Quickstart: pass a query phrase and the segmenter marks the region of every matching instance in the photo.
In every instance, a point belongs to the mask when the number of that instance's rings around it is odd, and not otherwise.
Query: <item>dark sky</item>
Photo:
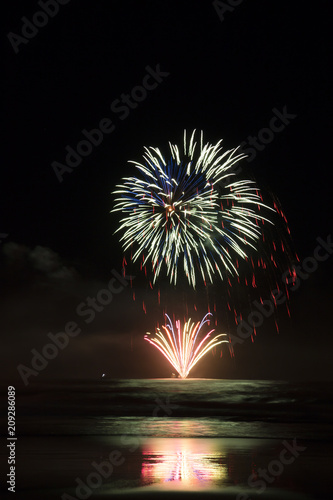
[[[211,2],[188,1],[82,2],[72,0],[54,8],[54,2],[44,8],[53,10],[53,17],[37,14],[42,9],[37,2],[16,0],[7,5],[3,16],[2,37],[4,44],[4,92],[3,163],[0,201],[1,213],[1,297],[0,316],[4,378],[11,380],[19,377],[17,365],[31,366],[31,349],[41,350],[48,341],[47,333],[62,331],[68,322],[76,321],[82,331],[37,375],[31,375],[28,381],[64,377],[100,377],[103,372],[113,377],[170,376],[169,366],[143,340],[143,334],[163,318],[162,309],[157,306],[155,293],[149,294],[144,279],[139,278],[114,297],[111,303],[88,324],[76,312],[77,306],[89,296],[93,297],[112,277],[111,270],[121,271],[122,251],[116,234],[117,217],[109,214],[115,184],[132,171],[126,161],[140,158],[146,144],[166,149],[168,142],[181,143],[184,128],[203,130],[206,140],[213,143],[223,138],[226,149],[233,148],[268,127],[276,111],[290,115],[288,124],[243,167],[262,186],[277,195],[288,218],[294,245],[301,262],[313,255],[319,237],[326,241],[331,232],[331,87],[330,74],[331,18],[328,0],[306,5],[302,2],[245,0],[224,13]],[[280,306],[277,312],[280,334],[275,331],[274,318],[270,318],[260,327],[255,344],[248,340],[235,348],[236,357],[232,360],[226,348],[221,359],[211,356],[209,364],[199,364],[194,375],[239,378],[332,379],[330,352],[333,346],[330,312],[332,258],[330,254],[291,296],[291,319]],[[81,130],[95,130],[106,117],[111,130],[71,172],[62,172],[60,183],[52,166],[54,162],[65,164],[66,147],[75,148],[85,138]],[[121,109],[118,100],[143,83],[146,74],[161,71],[160,82],[143,97],[137,90],[140,101]],[[181,301],[181,290],[169,290],[168,294]],[[223,296],[225,284],[219,284],[214,292]],[[142,296],[147,305],[147,315],[143,313]],[[35,28],[29,24],[32,20],[43,27]],[[141,301],[132,299],[133,288]]]

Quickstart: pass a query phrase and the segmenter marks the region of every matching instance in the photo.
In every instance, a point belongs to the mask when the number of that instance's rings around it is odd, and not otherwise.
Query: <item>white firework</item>
[[[248,255],[248,248],[256,249],[256,244],[261,236],[262,221],[271,222],[260,213],[260,207],[270,208],[263,204],[258,188],[252,180],[238,180],[233,168],[239,161],[246,157],[238,148],[223,151],[221,139],[214,145],[208,143],[204,144],[202,131],[199,144],[195,140],[195,130],[187,141],[186,130],[184,134],[183,152],[176,145],[169,143],[169,156],[164,156],[158,148],[144,147],[143,163],[132,161],[138,172],[137,176],[125,178],[114,192],[117,196],[113,210],[122,212],[123,216],[116,232],[123,233],[120,239],[124,252],[130,249],[133,262],[142,259],[142,265],[151,267],[154,284],[164,268],[171,283],[176,285],[178,274],[184,272],[190,285],[195,287],[199,275],[205,283],[212,283],[215,276],[223,279],[223,272],[238,273],[235,263],[235,256],[245,259]]]

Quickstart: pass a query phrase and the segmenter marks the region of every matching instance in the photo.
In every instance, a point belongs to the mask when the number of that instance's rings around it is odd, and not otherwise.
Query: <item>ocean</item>
[[[333,385],[329,383],[294,383],[283,381],[188,379],[136,379],[38,383],[32,383],[25,389],[16,389],[16,498],[11,492],[9,498],[35,499],[140,498],[181,497],[251,499],[259,498],[296,499],[313,499],[318,500],[332,498]],[[1,471],[8,471],[8,449],[4,446],[1,450]],[[1,426],[3,439],[7,437],[6,419],[2,411]],[[2,481],[2,490],[7,491],[6,481]]]

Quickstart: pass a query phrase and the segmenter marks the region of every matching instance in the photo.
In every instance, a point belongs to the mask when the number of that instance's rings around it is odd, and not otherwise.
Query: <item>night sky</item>
[[[133,302],[130,285],[114,296],[112,302],[88,324],[76,312],[78,305],[106,286],[115,271],[121,273],[123,256],[118,236],[113,234],[118,225],[118,216],[109,213],[113,203],[111,193],[121,178],[134,172],[127,160],[140,159],[144,146],[156,146],[167,151],[168,141],[181,144],[184,130],[204,130],[204,138],[213,144],[222,138],[227,150],[243,143],[245,148],[262,129],[269,127],[276,112],[285,114],[285,123],[264,146],[252,150],[253,161],[242,163],[243,171],[278,198],[287,216],[294,246],[301,262],[314,255],[319,239],[331,241],[331,91],[330,70],[331,20],[328,0],[307,5],[303,2],[245,0],[223,12],[222,2],[174,1],[81,2],[74,0],[47,4],[53,17],[42,15],[38,2],[16,0],[7,4],[2,26],[5,73],[2,183],[0,199],[1,213],[1,301],[0,310],[2,366],[5,380],[20,379],[17,365],[31,366],[32,349],[39,351],[49,342],[48,333],[62,332],[67,322],[76,322],[81,331],[46,367],[28,381],[64,378],[99,378],[103,372],[112,377],[170,377],[169,365],[142,337],[164,318],[144,278],[139,276],[132,282],[138,298]],[[332,299],[331,280],[333,249],[328,245],[327,256],[290,297],[291,319],[282,305],[278,310],[279,335],[271,317],[258,329],[256,341],[247,340],[236,348],[233,360],[225,348],[222,359],[212,356],[193,371],[195,377],[331,380],[332,321],[330,316]],[[60,164],[66,165],[67,146],[76,150],[79,142],[87,139],[83,133],[102,126],[106,128],[100,143],[91,148],[71,171],[61,171]],[[184,292],[178,288],[165,292],[181,303]],[[217,284],[214,292],[224,294],[223,282]],[[119,102],[132,92],[138,98]],[[42,27],[34,28],[30,23],[33,18]],[[145,82],[147,90],[134,89]],[[143,312],[142,299],[146,302],[147,314]],[[194,299],[200,304],[200,289]]]

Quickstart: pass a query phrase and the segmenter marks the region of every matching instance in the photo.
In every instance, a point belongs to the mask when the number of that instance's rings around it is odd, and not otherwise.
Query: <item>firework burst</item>
[[[162,326],[163,332],[158,327],[155,333],[156,337],[152,338],[147,336],[151,333],[146,334],[145,339],[155,347],[162,353],[183,379],[187,377],[190,371],[195,365],[205,354],[216,346],[224,342],[228,342],[227,335],[223,334],[216,335],[209,340],[210,336],[215,330],[211,330],[199,341],[202,327],[209,322],[208,317],[213,315],[208,312],[204,317],[201,322],[195,323],[190,319],[186,322],[182,331],[179,319],[176,322],[176,334],[170,318],[166,313],[168,323],[164,326]]]
[[[151,266],[154,284],[163,267],[172,284],[176,284],[179,271],[184,272],[190,285],[195,287],[199,275],[205,283],[212,283],[214,277],[218,276],[223,280],[223,273],[238,274],[234,261],[236,256],[246,259],[249,248],[256,249],[256,244],[261,236],[261,225],[264,220],[269,221],[260,212],[261,207],[270,208],[263,204],[258,188],[253,181],[236,179],[233,166],[247,156],[235,149],[222,151],[221,141],[214,145],[203,143],[203,133],[199,144],[195,140],[195,130],[187,141],[186,130],[184,136],[183,152],[175,145],[169,143],[170,151],[168,157],[164,156],[158,148],[144,148],[143,163],[132,161],[138,172],[137,177],[124,178],[122,183],[114,192],[117,196],[113,211],[120,211],[124,215],[117,230],[123,233],[120,239],[125,252],[130,249],[133,262],[141,260],[143,266]]]

